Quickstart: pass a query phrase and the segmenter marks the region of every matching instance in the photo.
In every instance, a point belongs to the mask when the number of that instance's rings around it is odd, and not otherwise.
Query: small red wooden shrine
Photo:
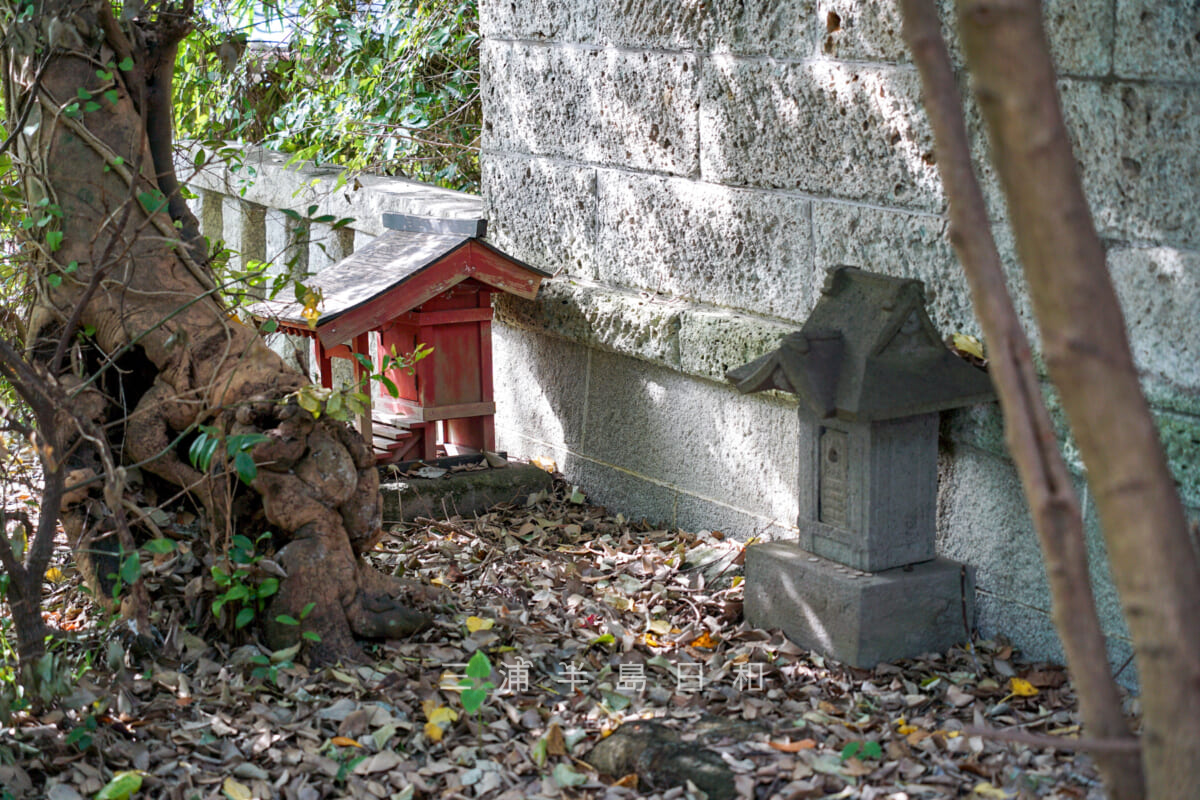
[[[413,374],[394,368],[384,373],[399,390],[395,398],[373,381],[371,414],[363,420],[363,433],[374,444],[378,460],[388,463],[495,450],[491,336],[492,295],[499,290],[532,300],[547,273],[513,259],[481,239],[485,230],[484,220],[441,220],[385,213],[383,222],[391,229],[351,255],[314,276],[305,283],[324,297],[315,330],[301,317],[298,303],[274,311],[281,331],[310,338],[321,385],[332,388],[332,358],[351,358],[357,379],[364,373],[354,354],[367,354],[377,366],[389,353],[408,354],[420,343],[432,348],[432,354],[417,362]]]

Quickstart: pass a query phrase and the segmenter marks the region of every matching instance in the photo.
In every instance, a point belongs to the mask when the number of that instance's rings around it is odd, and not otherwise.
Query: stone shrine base
[[[745,553],[745,618],[758,628],[779,628],[795,643],[855,667],[872,668],[878,663],[945,650],[968,639],[974,624],[974,577],[971,568],[943,558],[869,574],[817,556],[798,547],[794,542],[780,541],[749,546]]]

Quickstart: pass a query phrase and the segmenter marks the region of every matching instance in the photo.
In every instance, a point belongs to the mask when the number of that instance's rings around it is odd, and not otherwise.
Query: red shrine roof
[[[370,330],[383,326],[388,320],[412,310],[463,281],[474,280],[498,290],[529,299],[535,298],[541,281],[550,274],[520,262],[477,237],[458,233],[439,233],[405,230],[389,230],[347,257],[304,281],[308,288],[323,295],[315,332],[326,346],[338,345]],[[253,307],[255,315],[277,318],[285,328],[310,330],[300,303],[263,301]]]

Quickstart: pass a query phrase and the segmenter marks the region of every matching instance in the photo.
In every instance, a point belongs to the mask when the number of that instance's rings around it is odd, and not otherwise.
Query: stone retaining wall
[[[536,302],[504,301],[497,333],[501,441],[513,453],[554,456],[566,474],[615,510],[685,527],[720,529],[740,537],[786,535],[796,511],[797,439],[794,405],[782,398],[740,397],[722,382],[724,371],[766,351],[811,310],[826,267],[847,264],[926,281],[933,320],[943,332],[979,333],[960,269],[946,238],[945,208],[916,75],[904,50],[895,0],[685,0],[633,3],[610,0],[483,0],[484,202],[493,241],[516,257],[558,274]],[[1079,164],[1118,292],[1127,310],[1130,338],[1186,504],[1200,509],[1200,338],[1191,329],[1200,315],[1200,10],[1168,0],[1047,0],[1045,12]],[[938,534],[941,553],[976,565],[980,625],[985,634],[1005,633],[1034,656],[1059,657],[1037,545],[994,407],[949,414],[943,420]],[[1090,498],[1080,479],[1103,616],[1118,661],[1129,652]],[[992,169],[980,166],[1021,315],[1031,319]],[[968,100],[969,128],[983,153],[983,126]]]

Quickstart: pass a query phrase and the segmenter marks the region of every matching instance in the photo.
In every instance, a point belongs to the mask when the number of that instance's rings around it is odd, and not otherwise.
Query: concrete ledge
[[[431,479],[414,478],[382,483],[380,488],[383,498],[383,520],[384,524],[411,521],[419,517],[444,518],[456,515],[471,517],[485,511],[498,503],[524,501],[529,495],[551,488],[553,480],[550,474],[533,465],[511,464],[507,467],[459,473]]]
[[[789,542],[774,542],[747,547],[745,565],[745,613],[748,623],[760,628],[779,628],[795,643],[856,667],[871,668],[878,663],[946,649],[967,640],[973,621],[974,586],[971,569],[943,558],[878,573],[864,573],[818,557]]]

